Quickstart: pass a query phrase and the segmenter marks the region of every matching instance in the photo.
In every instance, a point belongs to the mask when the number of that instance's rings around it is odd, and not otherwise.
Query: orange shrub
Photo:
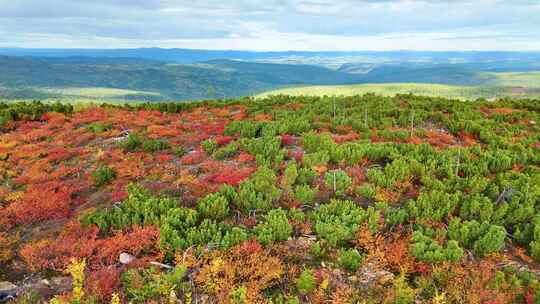
[[[247,303],[254,303],[261,299],[261,291],[278,283],[284,272],[283,264],[279,258],[271,254],[268,250],[264,250],[257,241],[251,240],[243,242],[225,253],[219,252],[212,253],[201,265],[201,269],[194,280],[207,292],[214,295],[219,299],[218,303],[228,303],[229,299],[229,294],[233,289],[241,286],[245,287],[247,292],[246,299]]]
[[[16,241],[13,237],[10,237],[7,233],[1,232],[0,233],[0,265],[9,261],[13,258],[13,246],[15,245]]]

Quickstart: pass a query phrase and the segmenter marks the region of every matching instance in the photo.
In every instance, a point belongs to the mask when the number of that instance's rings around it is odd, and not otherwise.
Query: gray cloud
[[[0,46],[53,47],[114,47],[131,46],[206,47],[277,49],[289,44],[291,48],[304,49],[322,48],[326,49],[347,48],[334,43],[342,41],[382,41],[391,38],[418,37],[418,48],[439,48],[440,41],[449,40],[458,48],[462,39],[464,47],[471,47],[471,41],[477,40],[479,49],[487,45],[501,49],[536,49],[540,34],[540,1],[524,0],[302,0],[231,0],[227,1],[207,0],[190,1],[160,0],[0,0]],[[377,45],[368,45],[366,49],[377,48]],[[505,40],[497,46],[497,39]],[[396,45],[391,47],[398,49],[405,47]],[[320,45],[321,41],[325,41],[328,46]]]

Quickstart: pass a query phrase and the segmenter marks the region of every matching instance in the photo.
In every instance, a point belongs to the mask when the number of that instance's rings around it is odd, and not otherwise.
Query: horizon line
[[[419,53],[423,52],[440,53],[488,53],[492,52],[505,53],[540,53],[540,49],[536,50],[502,50],[498,49],[488,50],[428,50],[406,49],[384,50],[302,50],[297,50],[293,49],[287,50],[264,50],[242,49],[206,49],[202,48],[162,47],[120,47],[116,48],[98,47],[48,47],[46,48],[36,47],[0,46],[0,49],[8,50],[101,50],[105,51],[114,50],[143,50],[148,49],[171,50],[207,51],[224,52],[241,52],[264,53],[286,53],[290,52],[307,53],[354,53],[371,52],[375,53],[404,52]]]

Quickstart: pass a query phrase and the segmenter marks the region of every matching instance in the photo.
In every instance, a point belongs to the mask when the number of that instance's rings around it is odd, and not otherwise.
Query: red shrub
[[[299,150],[290,150],[288,153],[288,157],[290,158],[294,158],[298,163],[302,162],[303,156],[304,155],[303,151]]]
[[[239,163],[245,163],[250,162],[255,160],[255,157],[252,155],[248,153],[244,152],[240,152],[236,159]]]
[[[461,129],[458,136],[461,141],[463,145],[463,146],[467,147],[475,145],[477,142],[476,137],[466,132],[462,130]]]
[[[55,112],[50,112],[43,115],[42,114],[41,120],[47,121],[49,124],[50,125],[59,125],[63,124],[66,120],[66,116],[64,114]]]
[[[159,238],[159,231],[156,227],[150,226],[142,228],[138,227],[133,227],[132,231],[127,233],[117,232],[113,236],[102,239],[98,238],[99,229],[95,226],[84,228],[77,222],[70,222],[58,237],[39,241],[35,243],[27,244],[20,250],[20,255],[27,264],[30,269],[36,271],[47,269],[62,271],[69,264],[71,257],[81,258],[85,258],[89,269],[98,269],[116,263],[120,253],[127,252],[136,256],[143,252],[154,252]]]
[[[158,125],[152,125],[147,128],[148,133],[148,137],[154,139],[166,137],[176,137],[181,135],[183,133],[179,130],[174,128],[169,125],[168,126]]]
[[[8,206],[9,213],[13,215],[15,224],[28,224],[44,220],[64,218],[68,216],[70,211],[72,191],[64,185],[57,185],[53,183],[46,183],[48,184],[32,185],[27,188],[22,199],[16,201]]]
[[[338,144],[350,141],[358,140],[359,136],[356,132],[350,132],[350,133],[343,135],[332,135],[333,140]]]
[[[413,144],[418,145],[423,143],[422,139],[416,136],[410,136],[408,140],[409,143]]]
[[[215,140],[218,145],[225,145],[231,142],[234,138],[230,136],[219,136],[215,137]]]
[[[200,163],[205,160],[207,156],[205,152],[201,150],[195,150],[182,157],[180,160],[181,164],[186,165],[192,165]]]
[[[121,282],[120,277],[121,273],[121,269],[117,268],[114,266],[110,266],[105,268],[99,269],[96,271],[92,271],[87,274],[86,284],[85,288],[89,294],[96,296],[100,301],[107,302],[111,300],[112,294],[118,290],[120,286]]]
[[[173,158],[174,157],[170,154],[163,153],[155,156],[156,161],[160,163],[165,163],[171,161]]]
[[[246,168],[226,167],[220,172],[216,174],[212,175],[207,178],[207,181],[213,183],[222,184],[237,185],[245,179],[249,177],[255,170],[251,167]]]
[[[64,147],[54,147],[56,148],[51,148],[48,153],[47,159],[51,162],[57,162],[61,161],[66,160],[74,156],[74,154],[70,151]]]
[[[286,146],[288,145],[292,145],[296,143],[296,139],[292,136],[287,134],[285,134],[281,136],[281,139],[282,145]]]
[[[94,257],[90,257],[89,260],[95,265],[103,264],[106,265],[110,265],[115,263],[122,252],[127,252],[136,256],[140,253],[152,248],[156,245],[159,238],[159,229],[152,226],[148,226],[143,228],[135,226],[132,231],[124,234],[120,232],[109,238],[98,240]]]
[[[243,242],[238,245],[234,248],[235,251],[240,252],[244,254],[249,255],[257,253],[262,252],[263,249],[260,243],[255,239],[251,239]]]
[[[200,169],[205,173],[211,173],[223,171],[224,167],[224,163],[222,162],[211,159],[207,159],[209,160],[206,160],[200,164]]]
[[[126,183],[124,182],[120,182],[116,184],[114,189],[111,194],[111,201],[114,202],[119,202],[124,200],[127,198],[128,194],[126,190]]]
[[[86,124],[98,121],[102,121],[106,120],[107,116],[107,114],[103,108],[97,107],[93,107],[79,112],[75,112],[72,117],[72,122],[76,124],[77,125],[82,124]]]
[[[358,166],[349,167],[345,170],[348,175],[352,177],[354,186],[355,185],[359,185],[366,181],[365,169],[363,167],[356,165]]]

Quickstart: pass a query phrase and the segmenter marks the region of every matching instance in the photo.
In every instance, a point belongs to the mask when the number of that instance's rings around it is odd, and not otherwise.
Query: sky
[[[540,51],[540,0],[257,0],[46,0],[0,0],[0,47],[55,48],[124,48],[147,47],[252,50],[260,51],[309,50],[318,51],[329,50],[342,51],[365,50],[425,50],[444,51],[477,50]]]

